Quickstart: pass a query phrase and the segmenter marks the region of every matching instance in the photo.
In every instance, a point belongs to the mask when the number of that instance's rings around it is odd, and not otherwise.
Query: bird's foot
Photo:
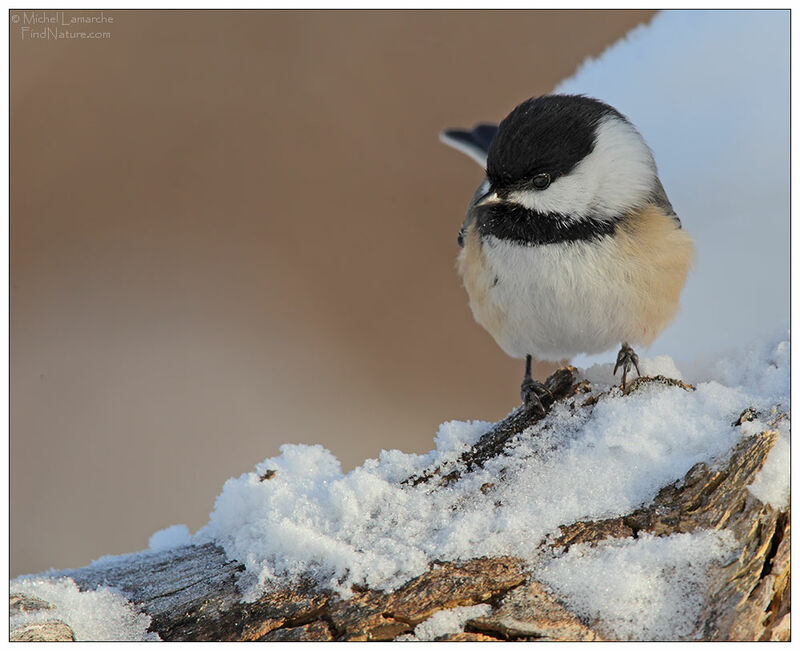
[[[639,377],[642,377],[638,365],[639,358],[635,352],[627,343],[623,343],[619,352],[617,358],[613,373],[615,375],[621,366],[623,370],[621,387],[624,392],[626,385],[627,375],[633,365]]]
[[[527,376],[523,381],[521,387],[521,396],[526,413],[542,416],[546,413],[544,402],[545,401],[549,404],[553,402],[553,397],[551,393],[543,384]]]

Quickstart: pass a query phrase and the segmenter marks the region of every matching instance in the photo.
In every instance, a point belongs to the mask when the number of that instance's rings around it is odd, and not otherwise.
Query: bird
[[[595,354],[619,347],[613,374],[621,368],[623,393],[632,366],[641,377],[636,347],[648,347],[675,316],[694,254],[694,241],[684,229],[659,178],[653,153],[632,122],[608,103],[583,95],[548,94],[529,98],[514,108],[499,124],[480,123],[471,129],[445,129],[439,136],[444,143],[470,156],[484,168],[485,175],[470,201],[458,235],[457,265],[475,321],[488,331],[502,350],[512,357],[526,360],[521,395],[525,411],[544,414],[543,399],[552,399],[546,387],[531,376],[531,358],[558,362],[581,353]]]

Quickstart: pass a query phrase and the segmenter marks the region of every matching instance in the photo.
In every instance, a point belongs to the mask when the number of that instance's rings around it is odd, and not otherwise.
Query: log
[[[464,632],[442,637],[447,640],[602,640],[592,623],[581,619],[530,576],[522,559],[510,557],[477,558],[462,562],[436,562],[424,573],[390,593],[356,587],[353,598],[342,599],[316,585],[311,578],[296,580],[250,603],[243,602],[236,582],[245,566],[228,558],[219,546],[209,543],[110,558],[83,568],[46,573],[49,578],[69,577],[86,592],[105,585],[120,590],[137,609],[151,617],[150,629],[164,640],[205,640],[322,641],[389,640],[413,632],[414,628],[440,610],[486,603],[492,607],[490,614],[468,620]],[[790,509],[779,511],[753,497],[747,488],[763,465],[778,435],[771,427],[786,414],[777,413],[766,430],[741,440],[727,456],[713,464],[698,463],[679,481],[663,487],[652,502],[621,517],[562,525],[559,535],[541,542],[543,547],[566,548],[576,544],[594,544],[607,539],[692,532],[698,530],[728,530],[736,540],[736,561],[712,569],[694,637],[706,640],[788,640],[790,615]],[[519,408],[496,424],[456,461],[444,467],[431,468],[402,482],[411,486],[429,482],[437,491],[494,457],[502,456],[507,442],[539,419]],[[13,615],[37,611],[46,613],[50,605],[23,594],[12,594],[11,599],[11,640],[68,640],[76,637],[65,622],[43,616],[31,623]],[[561,369],[546,380],[553,398],[544,403],[547,410],[558,400],[586,406],[597,400],[587,381],[576,383],[573,369]],[[673,384],[691,392],[693,386],[658,376],[638,379],[627,386],[627,394],[651,382]],[[736,424],[754,418],[746,410]]]

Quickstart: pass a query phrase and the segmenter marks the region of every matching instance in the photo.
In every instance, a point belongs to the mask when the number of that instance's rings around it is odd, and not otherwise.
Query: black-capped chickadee
[[[531,378],[531,358],[558,361],[580,353],[595,354],[621,344],[614,371],[621,367],[623,388],[632,365],[639,374],[638,358],[631,345],[649,346],[675,315],[694,252],[693,240],[683,229],[659,179],[652,152],[634,126],[612,106],[586,96],[548,95],[529,99],[515,108],[499,125],[481,124],[470,130],[445,130],[441,140],[470,156],[485,168],[486,176],[470,202],[457,240],[462,248],[457,262],[474,317],[508,355],[527,360],[521,391],[526,410],[542,412],[546,388]]]

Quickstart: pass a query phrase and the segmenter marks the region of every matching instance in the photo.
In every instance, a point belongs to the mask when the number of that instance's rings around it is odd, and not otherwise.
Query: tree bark
[[[439,610],[485,603],[492,606],[491,614],[468,621],[464,632],[444,638],[454,640],[600,640],[591,622],[582,621],[527,574],[523,560],[514,557],[480,558],[461,563],[435,562],[428,571],[390,594],[361,588],[351,599],[343,600],[319,588],[309,579],[296,581],[251,603],[243,603],[236,583],[244,565],[229,559],[218,545],[207,544],[124,556],[79,569],[48,573],[48,577],[72,577],[81,590],[92,590],[102,585],[118,588],[141,611],[151,615],[151,628],[164,640],[390,640],[408,632]],[[747,488],[763,464],[778,435],[773,429],[743,439],[719,465],[696,464],[682,480],[664,487],[651,503],[621,517],[562,525],[560,535],[541,544],[556,547],[598,542],[608,538],[635,537],[645,531],[659,536],[705,529],[726,529],[734,535],[738,549],[737,561],[712,570],[695,636],[707,640],[789,640],[790,605],[790,508],[778,511],[754,498]],[[497,424],[455,462],[408,478],[403,484],[433,483],[437,488],[449,485],[493,457],[502,456],[507,442],[539,419],[518,409]],[[553,397],[544,404],[549,409],[555,401],[573,401],[574,406],[596,403],[587,382],[575,383],[572,369],[560,369],[545,382]],[[11,628],[11,640],[75,639],[67,624],[55,620]],[[23,595],[11,595],[11,615],[49,608],[47,604]],[[693,387],[665,377],[636,379],[627,389],[626,394],[649,382],[676,384],[691,392]],[[754,416],[746,410],[737,424]]]

